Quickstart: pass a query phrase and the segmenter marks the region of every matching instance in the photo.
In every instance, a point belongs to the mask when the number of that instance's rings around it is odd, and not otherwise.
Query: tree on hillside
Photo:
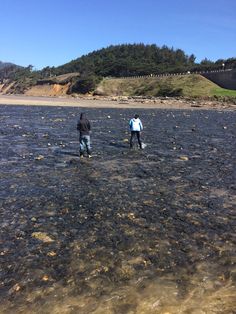
[[[189,63],[189,57],[180,49],[175,50],[166,46],[160,48],[155,45],[145,45],[141,43],[139,44],[126,44],[108,47],[88,54],[55,69],[57,74],[62,74],[70,72],[79,72],[83,74],[86,72],[92,73],[99,76],[113,76],[117,77],[126,76],[140,75],[157,74],[172,71],[177,68],[184,72]]]
[[[82,77],[97,76],[105,77],[109,76],[116,77],[128,76],[151,75],[166,73],[180,73],[190,71],[205,71],[219,69],[219,64],[211,61],[206,58],[199,63],[195,63],[196,56],[192,53],[189,57],[183,50],[179,49],[170,48],[165,45],[159,47],[154,44],[150,45],[140,44],[129,44],[113,45],[90,53],[58,67],[49,68],[52,75],[57,75],[75,72],[79,72]],[[229,68],[236,67],[236,59],[229,61],[225,60],[226,67]],[[45,75],[46,70],[43,69],[42,76]]]
[[[225,68],[228,69],[226,68],[231,69],[229,68],[234,69],[236,68],[236,58],[230,58],[226,60],[225,61]]]

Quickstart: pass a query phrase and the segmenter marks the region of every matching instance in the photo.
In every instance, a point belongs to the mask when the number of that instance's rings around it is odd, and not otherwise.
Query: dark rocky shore
[[[134,109],[84,109],[92,123],[92,136],[93,158],[80,160],[78,156],[79,145],[76,125],[81,109],[68,107],[10,106],[0,105],[1,164],[0,219],[1,297],[0,313],[138,313],[232,313],[236,307],[235,231],[236,180],[235,176],[236,152],[236,111],[196,110]],[[145,127],[142,137],[147,147],[141,151],[137,149],[130,151],[128,144],[128,121],[137,111]]]

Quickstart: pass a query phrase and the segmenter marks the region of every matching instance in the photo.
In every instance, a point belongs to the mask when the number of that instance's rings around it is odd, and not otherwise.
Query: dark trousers
[[[133,139],[135,136],[136,135],[139,145],[140,149],[142,149],[142,145],[140,137],[140,131],[131,131],[130,144],[130,148],[134,147],[133,146]]]

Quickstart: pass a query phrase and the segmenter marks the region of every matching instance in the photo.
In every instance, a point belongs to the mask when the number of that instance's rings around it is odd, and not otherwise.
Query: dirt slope
[[[61,84],[51,84],[35,85],[25,92],[25,95],[30,96],[63,96],[67,95],[68,89],[70,85],[69,83],[63,85]]]

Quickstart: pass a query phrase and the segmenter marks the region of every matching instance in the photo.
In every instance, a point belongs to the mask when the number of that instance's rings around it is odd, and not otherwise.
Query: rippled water
[[[0,250],[1,266],[1,298],[0,313],[84,313],[106,314],[201,313],[234,313],[236,307],[235,226],[236,182],[235,158],[236,154],[236,112],[189,110],[137,110],[145,127],[142,137],[147,146],[145,150],[129,150],[127,141],[129,137],[127,125],[134,112],[130,109],[85,109],[92,124],[93,159],[78,160],[78,135],[75,127],[80,112],[79,108],[15,106],[0,106],[1,172],[0,210],[1,246]]]

